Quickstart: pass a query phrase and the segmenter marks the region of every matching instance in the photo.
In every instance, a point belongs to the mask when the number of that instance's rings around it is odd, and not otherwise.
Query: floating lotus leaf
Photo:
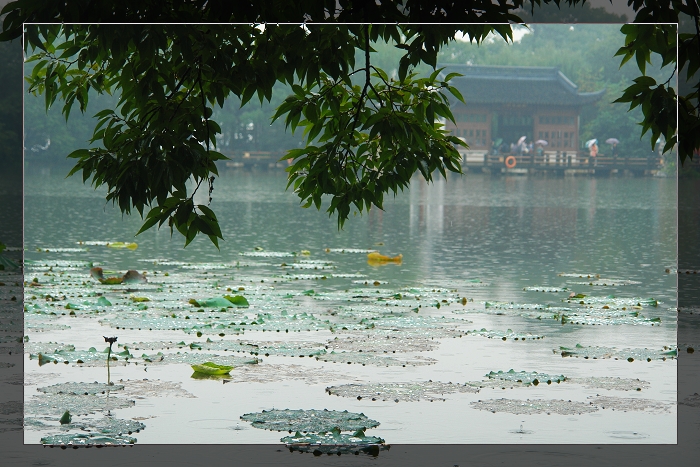
[[[516,414],[518,415],[549,414],[572,415],[588,413],[598,411],[598,407],[591,404],[578,401],[531,399],[524,400],[500,398],[502,399],[481,400],[469,403],[475,409],[490,411],[494,413],[501,412]]]
[[[236,263],[185,263],[179,265],[185,269],[189,269],[204,270],[208,271],[213,270],[219,270],[232,269],[238,267]]]
[[[41,443],[45,445],[66,446],[94,446],[127,445],[131,445],[137,442],[136,438],[125,436],[107,436],[95,434],[62,434],[58,435],[52,435],[41,438]]]
[[[128,420],[120,419],[109,416],[96,420],[81,420],[72,424],[77,425],[83,430],[91,432],[96,432],[105,435],[111,435],[122,436],[140,432],[141,430],[145,429],[145,425],[143,423],[133,420]]]
[[[78,429],[90,432],[94,436],[97,434],[122,436],[140,432],[140,431],[146,428],[144,424],[134,420],[119,419],[112,416],[106,416],[99,419],[83,418],[66,425],[56,426],[55,421],[49,417],[36,418],[34,417],[28,417],[24,419],[24,423],[25,429],[44,430],[60,428],[62,431],[66,431]]]
[[[227,296],[200,300],[191,299],[189,303],[198,307],[219,308],[230,308],[235,306],[248,307],[249,304],[245,297],[239,295],[233,296],[225,295]]]
[[[326,262],[314,261],[315,262],[307,261],[302,262],[292,263],[284,263],[280,266],[285,267],[292,269],[307,270],[329,270],[336,269],[336,267]]]
[[[45,268],[56,268],[62,270],[88,269],[94,266],[92,262],[77,260],[75,260],[41,259],[43,260],[25,260],[24,264],[28,271]]]
[[[402,401],[436,400],[445,401],[443,395],[457,393],[478,393],[479,389],[469,385],[427,381],[421,382],[387,383],[349,384],[327,387],[326,391],[330,395],[352,398],[372,400],[391,401],[397,402]]]
[[[658,413],[662,412],[669,413],[676,407],[676,403],[667,403],[653,400],[637,398],[620,398],[609,396],[593,396],[589,398],[591,404],[602,409],[609,409],[626,412],[631,411],[648,411]]]
[[[101,361],[106,364],[107,355],[109,347],[102,351],[97,350],[93,347],[87,350],[61,350],[51,353],[44,353],[30,354],[30,359],[38,359],[41,366],[46,363],[55,362],[84,363],[88,362]],[[110,355],[113,360],[124,360],[134,357],[127,350],[120,352],[112,351]]]
[[[35,250],[41,252],[47,252],[70,253],[74,253],[85,252],[89,250],[86,248],[49,248],[39,247]]]
[[[548,305],[538,304],[516,303],[512,302],[490,301],[485,301],[485,308],[491,308],[507,310],[544,310],[548,308]]]
[[[469,381],[464,384],[477,389],[491,388],[492,389],[512,389],[517,388],[532,387],[534,384],[509,380],[499,379],[486,379],[488,380],[476,381]]]
[[[263,383],[274,383],[287,380],[300,380],[305,382],[310,385],[322,383],[330,383],[342,380],[358,381],[358,378],[353,376],[336,372],[323,367],[311,367],[307,365],[286,364],[282,365],[264,363],[257,365],[249,365],[237,367],[235,377],[227,382],[242,383],[250,382]]]
[[[259,354],[259,347],[256,345],[240,341],[241,340],[226,340],[212,341],[208,338],[206,342],[193,342],[189,344],[188,348],[195,350],[204,350],[246,352],[244,353]]]
[[[569,283],[574,284],[580,285],[599,286],[618,286],[633,285],[637,285],[641,284],[641,282],[629,280],[615,279],[610,279],[596,278],[598,279],[587,281],[568,281]]]
[[[620,325],[625,324],[638,325],[659,326],[661,322],[661,318],[647,318],[639,314],[631,313],[626,316],[612,316],[604,310],[602,312],[598,310],[590,310],[590,312],[584,313],[578,313],[564,314],[560,316],[562,324],[589,325]]]
[[[286,252],[264,251],[255,251],[253,252],[243,252],[239,253],[239,255],[251,257],[292,257],[296,256],[296,253],[290,252]]]
[[[296,448],[295,450],[305,452],[313,452],[320,447],[333,448],[335,450],[326,450],[322,452],[327,454],[332,453],[338,454],[342,452],[352,452],[353,447],[355,450],[360,446],[365,447],[371,444],[385,444],[382,438],[365,435],[364,430],[359,430],[352,434],[343,434],[339,430],[335,429],[330,432],[322,432],[317,434],[311,433],[303,434],[297,431],[293,436],[287,436],[280,439],[281,442]],[[302,451],[302,447],[309,448]]]
[[[131,407],[135,405],[134,401],[117,397],[113,395],[83,395],[61,394],[47,394],[33,397],[26,401],[24,408],[26,414],[33,415],[52,415],[58,418],[63,415],[66,410],[70,412],[73,416],[85,415],[97,412],[104,412],[117,409]]]
[[[380,422],[370,419],[362,413],[355,413],[346,411],[325,410],[295,410],[287,409],[283,410],[273,409],[268,411],[244,414],[240,418],[251,423],[253,427],[272,431],[307,432],[315,433],[328,432],[336,428],[340,431],[350,431],[365,430],[379,426]]]
[[[483,281],[477,277],[473,279],[448,279],[437,281],[425,281],[424,285],[442,289],[444,288],[448,288],[452,290],[465,288],[482,287],[490,286],[491,284]]]
[[[47,394],[87,395],[106,394],[107,392],[120,391],[124,389],[124,385],[109,385],[105,383],[94,382],[92,383],[67,382],[65,383],[60,383],[50,386],[37,388],[37,391]]]
[[[321,274],[288,274],[282,275],[275,275],[273,276],[275,279],[288,281],[299,280],[317,280],[326,279],[331,275]],[[268,282],[272,282],[272,279],[266,278]]]
[[[642,298],[638,297],[626,298],[615,297],[611,295],[603,297],[597,296],[592,296],[588,295],[583,298],[573,298],[562,300],[571,303],[576,303],[584,305],[606,305],[612,308],[633,307],[633,306],[642,307],[658,307],[658,301],[652,298]]]
[[[126,396],[139,398],[150,397],[173,397],[196,398],[195,395],[183,389],[180,382],[163,381],[156,379],[126,380],[119,379],[119,382],[124,388],[123,392]]]
[[[366,337],[338,338],[328,341],[327,348],[336,351],[368,352],[377,353],[392,353],[401,352],[430,351],[435,349],[440,343],[431,339],[413,336],[400,336],[382,335],[380,337],[373,334]]]
[[[608,347],[590,346],[586,347],[576,344],[574,348],[560,347],[557,349],[553,349],[553,353],[558,353],[565,357],[581,357],[585,359],[604,359],[608,358],[644,361],[674,359],[677,355],[677,349],[673,346],[667,346],[663,349],[648,349],[632,348],[619,349]]]
[[[74,351],[75,347],[69,344],[62,344],[51,342],[39,342],[32,341],[24,343],[24,349],[25,353],[30,353],[30,355],[37,355],[38,353],[47,354],[51,354],[59,352]]]
[[[386,355],[367,352],[331,352],[316,357],[317,360],[336,363],[356,364],[380,366],[419,366],[435,364],[438,361],[429,357],[418,356],[412,357],[395,357]]]
[[[192,364],[191,366],[194,372],[203,374],[208,375],[225,375],[229,374],[234,367],[232,366],[222,365],[211,362],[206,362],[199,364]]]
[[[258,342],[255,344],[258,350],[256,352],[260,355],[264,355],[302,357],[308,356],[309,357],[323,355],[327,353],[324,345],[320,343],[306,342],[298,341],[300,342]]]
[[[558,276],[563,277],[587,278],[591,278],[595,279],[600,277],[600,274],[592,273],[559,273]]]
[[[564,287],[563,288],[557,287],[535,286],[531,286],[527,287],[522,288],[524,291],[545,292],[556,293],[569,291],[571,289]]]
[[[369,280],[353,280],[352,282],[353,284],[372,285],[377,286],[390,283],[388,281],[384,281],[368,279]]]
[[[552,375],[544,373],[519,371],[515,371],[512,369],[506,372],[502,371],[494,372],[492,371],[485,375],[490,379],[494,379],[519,382],[526,384],[553,383],[558,383],[566,380],[566,377],[562,375]]]
[[[97,305],[100,306],[112,306],[112,304],[109,300],[104,297],[99,297],[97,301]]]
[[[237,367],[241,365],[252,364],[258,364],[261,360],[257,358],[251,358],[227,355],[223,356],[219,355],[197,352],[188,352],[166,353],[159,352],[154,355],[143,354],[141,357],[144,361],[150,364],[169,364],[184,363],[189,365],[201,363],[203,361],[211,361],[217,364]]]
[[[480,330],[467,331],[466,334],[470,335],[474,335],[505,340],[511,339],[512,340],[537,340],[542,339],[546,336],[536,334],[515,332],[508,328],[506,331],[490,330],[486,330],[484,327]]]
[[[647,389],[651,386],[649,382],[630,378],[608,377],[575,377],[573,378],[566,378],[568,383],[584,385],[584,387],[594,389],[620,390],[627,391],[639,391],[643,389]]]

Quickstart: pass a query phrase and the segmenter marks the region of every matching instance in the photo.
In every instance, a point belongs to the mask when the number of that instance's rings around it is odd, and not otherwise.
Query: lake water
[[[560,178],[453,176],[429,185],[416,177],[407,191],[386,202],[386,208],[350,218],[341,232],[325,212],[301,208],[295,194],[285,191],[285,173],[225,171],[216,181],[211,206],[218,215],[225,240],[219,251],[204,237],[183,250],[184,238],[166,228],[132,237],[142,224],[139,216],[124,216],[104,200],[104,191],[84,186],[77,177],[29,168],[25,175],[25,278],[40,285],[25,287],[25,333],[29,338],[25,360],[25,443],[39,443],[44,436],[93,432],[110,404],[120,400],[107,418],[143,423],[146,429],[130,434],[140,443],[277,443],[289,433],[258,429],[240,416],[272,409],[324,409],[362,413],[380,424],[365,433],[391,443],[638,443],[676,443],[676,361],[672,353],[676,344],[677,187],[674,179],[640,178]],[[103,336],[116,336],[132,355],[126,360],[118,354],[110,369],[111,382],[125,387],[105,395],[52,397],[50,386],[67,382],[107,382],[106,363],[86,350],[106,348]],[[128,268],[146,272],[148,284],[105,286],[90,278],[89,263],[121,276]],[[235,367],[226,379],[194,379],[189,363],[197,363],[197,352],[218,363],[235,362]],[[198,308],[189,303],[227,295],[245,295],[249,308]],[[510,370],[538,373],[539,385],[493,381]],[[368,250],[402,258],[401,264],[369,264]],[[39,365],[36,355],[39,351],[70,362]],[[136,250],[108,248],[104,242],[138,242]],[[66,407],[76,407],[71,425],[57,422]],[[76,349],[51,354],[65,343]],[[414,383],[409,393],[395,383]],[[113,306],[100,305],[98,298],[106,298]]]

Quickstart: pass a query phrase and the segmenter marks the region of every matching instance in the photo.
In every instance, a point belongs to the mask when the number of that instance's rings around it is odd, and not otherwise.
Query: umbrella
[[[503,141],[503,139],[501,138],[497,138],[494,143],[495,146],[500,146],[500,145]]]
[[[608,144],[618,144],[619,142],[619,140],[615,138],[608,138],[605,142]]]
[[[590,148],[593,144],[597,144],[597,139],[591,139],[585,143],[585,147],[588,148]]]
[[[526,136],[523,136],[518,140],[517,145],[521,145],[526,139]]]
[[[535,142],[535,144],[538,144],[543,146],[547,146],[548,144],[548,142],[544,140],[540,139]]]

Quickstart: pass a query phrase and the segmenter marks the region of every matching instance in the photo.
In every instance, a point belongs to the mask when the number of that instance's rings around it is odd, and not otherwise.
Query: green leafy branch
[[[301,199],[304,207],[314,205],[320,210],[323,195],[331,195],[327,213],[338,215],[338,227],[342,227],[353,205],[361,212],[373,206],[383,209],[383,195],[391,191],[395,194],[409,185],[412,174],[418,171],[430,182],[436,169],[444,177],[448,171],[461,173],[460,156],[455,146],[467,146],[459,139],[449,135],[442,127],[441,118],[454,121],[447,96],[441,92],[444,88],[463,101],[460,93],[447,82],[458,74],[451,74],[443,80],[438,81],[441,70],[436,70],[429,78],[417,78],[414,72],[398,80],[390,79],[384,71],[370,64],[369,27],[364,36],[365,66],[351,73],[364,71],[365,79],[361,85],[350,83],[346,80],[334,80],[322,72],[319,76],[319,84],[308,82],[306,86],[292,85],[293,93],[278,108],[271,121],[284,116],[286,125],[294,131],[300,126],[304,128],[306,147],[289,151],[284,157],[295,161],[288,169],[288,184]]]

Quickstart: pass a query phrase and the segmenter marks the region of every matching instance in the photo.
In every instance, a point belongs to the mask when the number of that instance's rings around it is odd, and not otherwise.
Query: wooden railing
[[[662,159],[658,157],[626,157],[598,156],[594,158],[590,157],[588,153],[562,153],[556,154],[546,153],[541,155],[531,154],[512,155],[508,154],[484,154],[480,155],[472,153],[463,158],[463,166],[471,168],[482,167],[492,169],[506,169],[560,170],[573,169],[590,169],[596,172],[608,172],[613,170],[639,172],[657,170],[662,167]],[[515,161],[513,166],[513,157]]]

